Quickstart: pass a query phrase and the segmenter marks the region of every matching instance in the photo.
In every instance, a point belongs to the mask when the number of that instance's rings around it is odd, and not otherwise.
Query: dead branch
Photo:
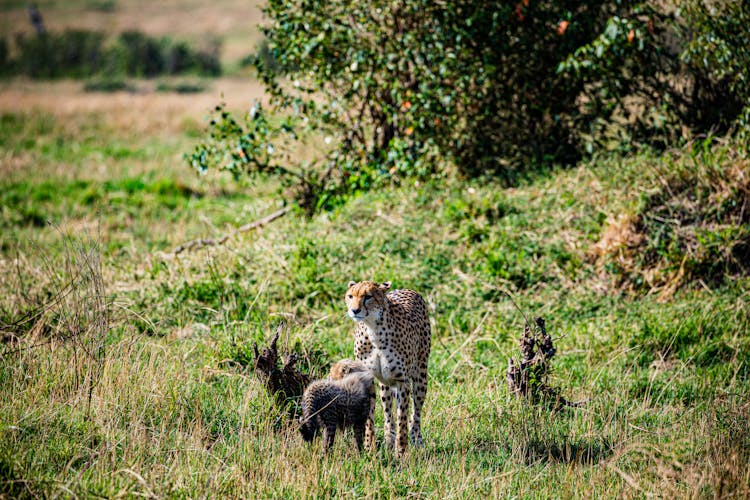
[[[284,324],[280,323],[268,347],[259,352],[257,344],[254,344],[254,352],[255,356],[254,363],[255,372],[264,384],[269,394],[274,397],[280,408],[284,408],[289,403],[299,400],[310,381],[309,375],[301,372],[294,366],[298,360],[296,353],[289,353],[280,369],[278,365],[279,355],[278,357],[277,343]],[[290,409],[293,416],[297,413],[297,404]]]
[[[528,323],[524,327],[523,335],[519,338],[520,362],[509,357],[506,377],[510,391],[517,396],[526,398],[532,402],[545,401],[551,402],[555,408],[582,406],[583,402],[570,402],[560,394],[560,389],[549,385],[548,380],[551,369],[550,361],[555,356],[556,352],[551,336],[547,333],[545,321],[542,317],[536,317],[534,326]]]
[[[291,207],[287,206],[255,221],[244,225],[218,238],[200,238],[189,241],[178,246],[171,254],[176,255],[187,250],[199,249],[208,246],[215,246],[223,244],[236,234],[242,232],[246,232],[263,226],[283,216],[291,210]]]

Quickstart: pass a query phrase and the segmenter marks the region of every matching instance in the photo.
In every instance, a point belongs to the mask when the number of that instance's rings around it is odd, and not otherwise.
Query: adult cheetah
[[[414,446],[423,446],[420,426],[421,422],[421,412],[427,389],[427,372],[431,338],[431,329],[425,301],[416,291],[405,289],[389,291],[391,282],[377,283],[370,281],[355,282],[350,281],[345,299],[348,307],[348,314],[357,324],[355,330],[355,359],[362,361],[377,379],[384,413],[386,446],[393,449],[395,440],[397,454],[402,455],[407,451],[408,433]],[[410,393],[413,400],[410,429],[407,434],[407,417]],[[394,433],[393,410],[394,397],[397,405],[397,429]],[[374,419],[374,410],[367,423],[371,436]]]

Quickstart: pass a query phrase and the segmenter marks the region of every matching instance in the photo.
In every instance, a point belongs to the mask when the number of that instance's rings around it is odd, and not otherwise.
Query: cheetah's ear
[[[387,290],[391,288],[391,283],[392,282],[388,281],[380,284],[379,287],[382,290]]]
[[[349,281],[348,286],[348,288],[351,288],[352,286],[356,285],[357,282],[355,281]]]

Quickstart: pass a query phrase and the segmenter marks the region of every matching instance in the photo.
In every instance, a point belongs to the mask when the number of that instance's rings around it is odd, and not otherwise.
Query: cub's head
[[[307,418],[308,419],[302,418],[300,420],[300,425],[299,429],[304,441],[307,442],[312,442],[315,437],[318,433],[317,423],[316,423],[314,417],[313,419]]]
[[[387,304],[386,293],[391,287],[391,282],[378,283],[367,281],[358,282],[350,281],[348,287],[345,298],[348,309],[348,314],[353,320],[358,321],[374,320],[380,318]]]
[[[348,359],[342,359],[333,365],[330,370],[329,378],[333,380],[340,380],[353,373],[358,373],[360,372],[367,373],[368,371],[364,364],[359,361]]]

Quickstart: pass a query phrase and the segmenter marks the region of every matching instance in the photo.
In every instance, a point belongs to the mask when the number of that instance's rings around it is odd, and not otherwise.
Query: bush
[[[95,32],[80,30],[67,30],[61,33],[47,33],[37,36],[18,36],[16,40],[19,55],[9,63],[15,69],[15,73],[27,75],[33,78],[45,78],[68,77],[79,78],[94,75],[104,62],[103,34]]]
[[[260,73],[272,97],[272,112],[285,117],[283,130],[271,125],[266,135],[256,133],[252,124],[223,114],[212,120],[210,137],[190,159],[201,172],[216,165],[237,173],[258,170],[258,165],[233,153],[252,144],[254,148],[273,147],[290,139],[326,140],[326,156],[315,165],[299,164],[296,176],[319,193],[302,201],[309,206],[345,193],[411,177],[429,177],[441,174],[450,162],[466,176],[497,175],[513,182],[520,171],[539,164],[573,162],[586,152],[603,147],[666,146],[682,138],[685,129],[695,132],[726,128],[741,112],[741,94],[727,80],[713,76],[706,68],[679,59],[701,21],[695,16],[684,18],[674,7],[622,0],[587,2],[532,1],[435,3],[422,0],[360,4],[339,0],[311,5],[290,0],[271,0],[265,10],[269,22],[264,29],[274,64],[255,58]],[[281,153],[277,166],[288,165]],[[729,52],[742,49],[738,42]]]
[[[206,85],[199,81],[194,82],[188,81],[179,81],[177,82],[159,82],[156,87],[156,92],[171,92],[183,94],[198,93],[202,92],[206,90]]]
[[[137,31],[124,32],[110,45],[105,44],[104,33],[82,30],[68,30],[61,33],[48,33],[32,36],[16,36],[16,57],[8,58],[7,41],[0,40],[0,67],[5,74],[21,74],[36,78],[85,78],[104,74],[108,79],[118,75],[153,77],[162,74],[175,74],[194,73],[210,76],[220,75],[221,71],[217,48],[209,51],[196,51],[183,42],[173,42],[167,38],[156,39]]]
[[[5,39],[0,38],[0,75],[6,72],[8,67],[9,59],[9,55],[8,44]]]
[[[722,102],[717,98],[718,111],[731,106],[730,118],[739,117],[738,124],[746,137],[750,131],[750,86],[747,76],[750,65],[750,53],[747,49],[750,38],[750,6],[745,2],[712,2],[710,6],[702,2],[693,2],[688,5],[687,14],[695,34],[683,56],[686,63],[696,68],[721,91]],[[712,108],[707,108],[710,114]]]
[[[587,140],[589,150],[609,144],[630,148],[634,145],[647,144],[665,147],[684,137],[685,129],[691,134],[697,133],[726,131],[742,111],[743,97],[730,83],[728,78],[713,71],[692,54],[697,46],[710,51],[710,46],[696,34],[706,30],[713,20],[697,14],[706,10],[700,1],[686,2],[687,16],[676,7],[653,7],[646,3],[635,5],[627,15],[614,16],[609,19],[602,33],[590,43],[579,48],[558,67],[561,72],[585,81],[586,85],[581,101],[582,112],[579,130]],[[736,45],[731,52],[738,56],[742,49]],[[735,10],[748,9],[737,6]]]
[[[133,89],[126,81],[116,78],[98,78],[89,80],[85,83],[84,90],[87,92],[109,92],[128,91],[132,91]]]
[[[162,43],[137,31],[128,31],[121,34],[118,41],[118,45],[122,48],[122,56],[126,75],[131,75],[151,77],[165,72],[166,66],[162,49]]]

